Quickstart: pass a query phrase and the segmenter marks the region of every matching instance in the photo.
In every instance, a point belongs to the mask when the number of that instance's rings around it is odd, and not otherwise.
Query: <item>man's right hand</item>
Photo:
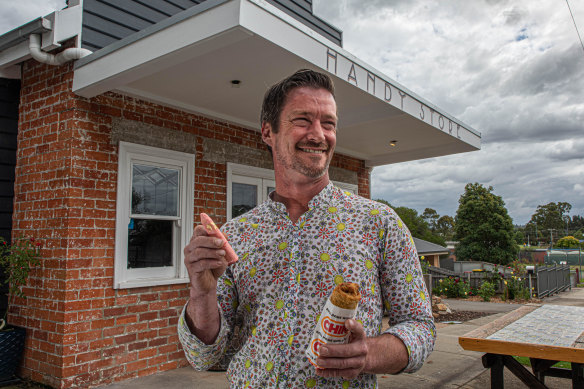
[[[217,280],[225,271],[227,267],[227,261],[225,257],[225,252],[222,248],[224,242],[220,239],[209,236],[202,225],[197,225],[189,243],[184,249],[184,262],[188,272],[191,286],[189,302],[186,311],[186,322],[192,333],[206,344],[213,344],[219,332],[221,323],[217,303]]]
[[[184,249],[184,260],[189,276],[191,287],[190,294],[191,298],[200,298],[215,293],[218,279],[225,271],[227,267],[227,261],[225,257],[225,251],[222,247],[224,243],[222,240],[208,235],[206,230],[202,225],[198,225],[195,229],[192,237],[189,243]]]

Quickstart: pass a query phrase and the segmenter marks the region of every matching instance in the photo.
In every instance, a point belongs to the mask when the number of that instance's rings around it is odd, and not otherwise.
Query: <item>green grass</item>
[[[525,357],[518,356],[514,356],[514,357],[517,361],[523,365],[527,366],[531,366],[529,358]],[[565,362],[562,361],[557,363],[552,367],[571,369],[571,363],[569,362]]]

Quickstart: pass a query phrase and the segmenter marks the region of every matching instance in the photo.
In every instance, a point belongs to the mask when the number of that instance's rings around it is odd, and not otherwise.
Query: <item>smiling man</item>
[[[430,304],[411,235],[394,211],[379,203],[342,191],[329,181],[328,168],[335,149],[338,117],[332,81],[327,75],[309,70],[301,70],[270,88],[264,98],[261,117],[262,138],[272,152],[276,186],[267,201],[221,228],[241,260],[228,267],[221,240],[208,235],[202,226],[196,226],[192,240],[185,248],[185,262],[190,278],[190,296],[178,324],[179,336],[189,361],[196,369],[206,369],[221,361],[228,364],[227,376],[232,387],[268,388],[301,387],[337,388],[376,388],[376,373],[412,372],[419,369],[433,348],[435,333]],[[345,325],[350,332],[349,344],[321,346],[316,370],[304,355],[323,306],[336,285],[342,282],[353,282],[359,285],[362,297],[355,320],[346,320]],[[389,328],[383,331],[382,318],[388,316]]]

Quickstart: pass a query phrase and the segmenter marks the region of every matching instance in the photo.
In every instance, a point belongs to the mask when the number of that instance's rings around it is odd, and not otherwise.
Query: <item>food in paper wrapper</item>
[[[238,257],[224,235],[221,232],[211,218],[205,213],[201,213],[200,216],[201,224],[205,227],[208,234],[217,238],[221,239],[224,243],[222,247],[226,252],[225,256],[228,262],[228,266],[238,261]]]
[[[361,297],[358,285],[354,283],[341,283],[336,287],[326,303],[321,314],[310,343],[305,353],[311,363],[317,368],[316,360],[319,355],[319,349],[320,345],[328,343],[335,344],[342,344],[346,343],[349,335],[348,331],[344,324],[346,320],[354,318]]]

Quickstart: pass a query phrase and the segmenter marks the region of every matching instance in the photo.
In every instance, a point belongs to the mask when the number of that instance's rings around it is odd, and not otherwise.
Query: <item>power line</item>
[[[568,0],[566,0],[566,3],[568,7],[569,11],[575,27],[577,34],[583,50],[584,52],[584,44],[581,37],[576,24],[574,17],[569,4]]]

